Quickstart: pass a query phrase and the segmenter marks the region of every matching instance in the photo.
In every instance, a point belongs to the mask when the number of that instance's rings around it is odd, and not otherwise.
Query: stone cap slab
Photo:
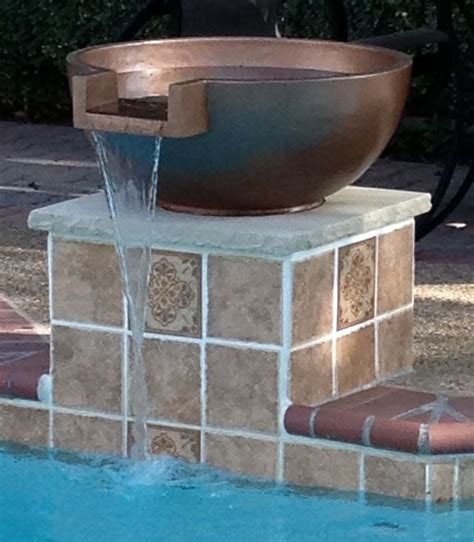
[[[128,229],[131,242],[142,243],[146,241],[155,246],[174,248],[174,247],[217,251],[221,250],[255,255],[281,257],[315,248],[351,236],[361,234],[405,221],[428,211],[431,206],[429,194],[424,193],[360,187],[348,187],[327,198],[323,206],[311,211],[292,214],[257,217],[215,217],[184,214],[158,210],[154,218],[145,224],[132,220]],[[29,217],[29,226],[33,229],[47,231],[56,236],[100,242],[112,242],[112,226],[103,192],[34,210]]]

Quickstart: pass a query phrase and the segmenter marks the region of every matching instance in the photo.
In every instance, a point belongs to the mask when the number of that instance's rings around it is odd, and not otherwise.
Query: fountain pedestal
[[[412,364],[413,298],[413,218],[430,208],[430,195],[399,191],[349,187],[329,197],[325,205],[316,210],[287,216],[224,218],[196,216],[159,211],[147,231],[132,222],[129,230],[138,242],[151,242],[154,248],[145,341],[145,356],[149,397],[148,452],[171,454],[191,461],[201,461],[235,471],[299,483],[354,490],[362,486],[364,456],[389,453],[336,443],[287,434],[283,417],[290,405],[314,406],[351,393],[410,370]],[[30,216],[31,228],[48,231],[51,302],[53,402],[50,408],[50,444],[56,447],[127,454],[130,448],[130,423],[128,357],[129,331],[104,195],[99,193],[34,211]],[[316,470],[327,474],[322,478],[315,475]]]

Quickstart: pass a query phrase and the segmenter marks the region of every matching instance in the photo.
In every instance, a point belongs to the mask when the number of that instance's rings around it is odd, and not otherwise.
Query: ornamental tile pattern
[[[201,256],[194,254],[158,251],[152,254],[152,269],[149,284],[147,323],[147,331],[151,332],[194,337],[201,337]]]
[[[371,319],[374,315],[375,275],[375,238],[369,240],[344,247],[339,252],[339,291],[338,328],[342,329],[361,322]]]

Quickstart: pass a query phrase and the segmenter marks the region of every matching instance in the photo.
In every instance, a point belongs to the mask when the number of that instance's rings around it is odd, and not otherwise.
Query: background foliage
[[[0,117],[22,119],[33,121],[56,121],[67,122],[70,118],[70,101],[65,69],[65,58],[68,52],[91,45],[115,40],[136,12],[145,4],[147,0],[0,0]],[[349,21],[350,39],[414,28],[427,24],[434,24],[435,13],[432,0],[345,0]],[[290,37],[328,37],[328,15],[325,0],[286,0],[281,10],[279,27],[283,35]],[[462,16],[456,22],[458,34],[467,57],[472,56],[473,47]],[[440,115],[438,110],[428,123],[423,125],[425,151],[431,140],[437,141],[436,128]],[[146,36],[165,36],[166,22],[160,19],[144,32]],[[415,82],[415,93],[419,98],[429,85],[428,81],[420,79]],[[417,134],[412,140],[404,138],[408,145],[416,145],[419,138]],[[474,0],[464,0],[468,6],[474,17]]]

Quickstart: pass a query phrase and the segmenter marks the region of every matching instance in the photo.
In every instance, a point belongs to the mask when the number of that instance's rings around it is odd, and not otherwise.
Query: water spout
[[[148,223],[154,215],[158,185],[158,174],[161,145],[161,138],[142,137],[100,132],[91,132],[90,137],[95,148],[106,194],[110,216],[112,220],[115,246],[120,268],[123,292],[127,305],[131,347],[129,351],[129,402],[131,411],[127,415],[133,414],[132,435],[133,442],[131,453],[133,459],[144,459],[146,454],[146,427],[148,400],[146,381],[146,369],[143,354],[143,339],[145,328],[148,294],[148,284],[151,267],[151,240],[138,243],[131,227],[136,228],[137,224],[146,231]]]

